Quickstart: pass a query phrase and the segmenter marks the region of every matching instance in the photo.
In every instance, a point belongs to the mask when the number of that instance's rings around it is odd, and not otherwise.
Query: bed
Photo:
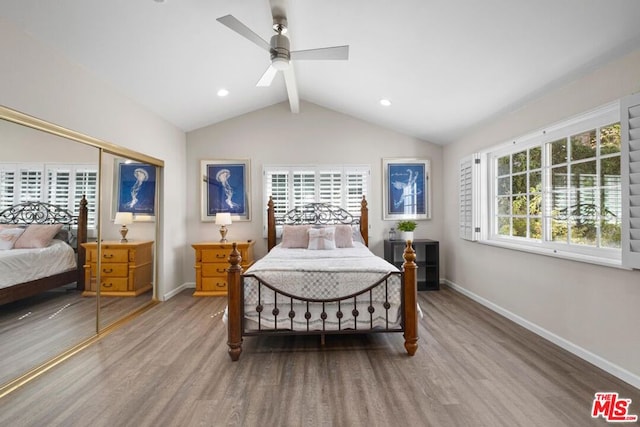
[[[409,240],[403,253],[405,261],[402,271],[368,250],[368,214],[367,201],[363,196],[359,218],[341,208],[321,203],[312,203],[292,210],[276,218],[272,198],[268,204],[268,227],[267,236],[269,253],[244,272],[240,266],[240,255],[235,245],[229,258],[228,279],[228,306],[225,315],[228,331],[228,352],[232,361],[237,361],[241,355],[243,337],[262,335],[320,335],[323,344],[326,335],[362,333],[399,332],[404,333],[404,348],[409,355],[414,355],[418,347],[418,315],[415,253]],[[282,242],[277,244],[277,230],[282,232]],[[309,239],[305,246],[303,238],[305,233]]]
[[[83,268],[85,257],[85,251],[80,244],[87,241],[87,201],[85,197],[80,200],[78,216],[60,207],[42,202],[25,202],[0,211],[0,232],[3,238],[4,249],[0,251],[0,305],[36,295],[42,292],[75,282],[78,290],[84,290],[84,275]],[[42,244],[28,244],[21,247],[18,243],[24,236],[29,236],[31,242],[40,240]],[[57,229],[52,239],[44,234],[54,234],[50,229]],[[7,244],[9,238],[14,241]]]

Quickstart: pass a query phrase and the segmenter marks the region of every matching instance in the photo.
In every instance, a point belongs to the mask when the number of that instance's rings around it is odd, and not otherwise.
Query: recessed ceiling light
[[[226,97],[229,93],[229,91],[228,90],[223,88],[218,90],[217,95],[220,97]]]
[[[157,3],[165,3],[166,0],[153,0]]]
[[[388,99],[382,99],[379,101],[380,105],[387,107],[391,105],[391,101]]]

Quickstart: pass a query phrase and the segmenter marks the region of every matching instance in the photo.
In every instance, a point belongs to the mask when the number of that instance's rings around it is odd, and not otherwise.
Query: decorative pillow
[[[282,234],[281,247],[286,248],[307,248],[309,243],[309,237],[307,232],[311,227],[308,225],[284,225]]]
[[[24,233],[25,229],[19,228],[8,228],[4,229],[0,229],[0,250],[9,250],[13,248],[16,242],[20,236]]]
[[[307,249],[312,250],[330,250],[336,248],[335,237],[335,227],[325,227],[323,228],[310,228],[308,231],[309,239],[309,243]]]
[[[55,235],[59,232],[62,227],[62,224],[43,225],[44,224],[30,224],[25,230],[24,232],[15,243],[14,248],[42,248],[48,246]]]
[[[360,226],[358,225],[352,225],[352,241],[354,242],[358,242],[364,244],[364,239],[360,231]]]
[[[353,243],[353,239],[352,237],[353,233],[352,229],[350,225],[335,225],[335,246],[338,248],[349,248],[354,247]]]

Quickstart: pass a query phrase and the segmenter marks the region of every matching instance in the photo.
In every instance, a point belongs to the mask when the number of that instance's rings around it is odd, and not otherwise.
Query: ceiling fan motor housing
[[[272,36],[270,44],[271,46],[270,52],[271,56],[272,64],[275,68],[280,69],[284,69],[288,67],[290,58],[290,44],[289,39],[285,36],[281,34],[277,34]]]

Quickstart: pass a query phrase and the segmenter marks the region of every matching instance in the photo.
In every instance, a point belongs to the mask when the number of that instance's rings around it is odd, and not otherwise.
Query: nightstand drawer
[[[227,269],[230,265],[227,263],[210,263],[206,264],[202,264],[202,277],[226,277],[227,273]]]
[[[102,262],[128,262],[128,249],[118,249],[102,248]],[[87,253],[87,261],[93,262],[97,262],[97,249],[90,249]]]
[[[226,277],[222,278],[220,277],[212,278],[208,278],[202,277],[202,291],[214,291],[227,292],[227,282]]]
[[[128,285],[128,278],[102,278],[102,282],[100,288],[101,292],[118,292],[127,291]]]
[[[231,249],[227,247],[219,247],[221,248],[202,249],[202,263],[226,263],[229,256],[231,252]]]
[[[100,273],[101,277],[127,277],[128,273],[129,267],[127,263],[101,263],[101,269]],[[96,272],[96,265],[92,263],[92,269]]]

